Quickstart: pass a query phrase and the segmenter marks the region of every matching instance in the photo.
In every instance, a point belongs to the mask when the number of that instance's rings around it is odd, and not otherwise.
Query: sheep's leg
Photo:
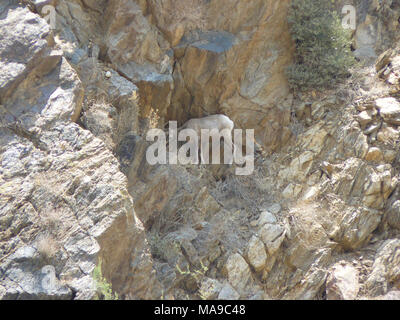
[[[228,143],[225,138],[223,139],[224,143],[224,164],[229,164],[229,165],[233,164],[234,157],[235,151],[236,150],[235,147],[236,147],[232,140],[232,136],[230,134],[230,141],[229,139],[230,145]],[[231,153],[230,158],[229,158],[227,163],[225,163],[225,146],[227,146],[229,150],[230,148]]]
[[[236,148],[237,148],[233,140],[232,143],[232,150],[233,148],[232,155],[232,164],[235,160],[235,158]]]
[[[201,141],[200,156],[201,161],[200,164],[206,164],[205,162],[205,158],[204,156],[205,152],[209,152],[209,150],[206,151],[206,148],[204,147],[209,146],[205,143],[202,142],[204,141]]]

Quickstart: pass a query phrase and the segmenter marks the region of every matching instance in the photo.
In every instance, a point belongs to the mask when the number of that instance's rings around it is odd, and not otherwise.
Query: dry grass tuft
[[[48,260],[54,258],[59,249],[59,245],[57,241],[51,236],[47,235],[45,235],[38,240],[37,247],[38,252],[43,259]]]
[[[51,233],[55,233],[58,229],[62,222],[59,212],[56,211],[58,210],[46,210],[41,213],[41,221],[43,228],[47,231]]]

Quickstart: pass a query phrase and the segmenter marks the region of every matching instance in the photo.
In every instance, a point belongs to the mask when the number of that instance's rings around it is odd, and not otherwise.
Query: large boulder
[[[397,99],[390,97],[392,98],[381,98],[376,100],[376,106],[385,122],[390,123],[388,124],[400,125],[400,103]]]
[[[76,73],[58,51],[52,51],[51,42],[44,39],[48,32],[48,26],[41,18],[18,6],[10,5],[5,8],[2,2],[0,21],[3,38],[1,52],[17,62],[8,61],[7,68],[15,65],[18,72],[3,72],[1,97],[0,158],[0,183],[1,187],[0,200],[0,256],[1,299],[38,299],[43,298],[66,299],[90,299],[96,296],[96,281],[93,271],[100,263],[104,277],[121,297],[142,298],[155,297],[154,289],[157,285],[152,266],[152,261],[142,225],[135,213],[132,200],[127,191],[127,179],[119,170],[119,163],[102,141],[73,122],[79,118],[82,102],[82,85]],[[22,31],[15,33],[16,18]],[[18,55],[10,54],[10,50],[17,51]]]
[[[327,300],[355,300],[358,294],[359,290],[359,274],[357,269],[350,264],[342,263],[338,263],[331,268],[329,274],[327,278],[326,289],[326,294]]]
[[[392,286],[396,288],[399,284],[400,274],[400,239],[391,239],[383,242],[383,243],[378,250],[372,267],[372,271],[369,275],[366,281],[366,287],[371,296],[378,295],[383,295],[387,293]]]
[[[14,1],[4,0],[0,6],[0,27],[2,31],[0,37],[0,70],[2,71],[0,75],[0,97],[5,97],[9,93],[26,77],[32,67],[34,67],[49,50],[48,41],[50,30],[49,25],[42,19],[25,8],[20,6]]]

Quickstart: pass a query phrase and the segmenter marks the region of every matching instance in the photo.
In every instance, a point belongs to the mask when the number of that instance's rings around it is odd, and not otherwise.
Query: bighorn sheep
[[[215,115],[212,115],[201,118],[188,120],[180,129],[192,129],[197,131],[200,136],[201,133],[201,129],[218,129],[218,131],[225,129],[232,131],[234,127],[234,122],[228,117],[224,115],[219,114]]]
[[[228,149],[232,152],[231,146],[233,146],[233,152],[235,152],[235,146],[232,140],[232,131],[234,127],[234,122],[228,117],[224,115],[219,114],[215,115],[212,115],[201,118],[193,119],[188,120],[184,125],[177,130],[187,129],[191,129],[197,132],[198,137],[202,137],[201,130],[206,129],[210,130],[214,130],[214,132],[210,131],[211,135],[215,134],[215,128],[218,132],[218,136],[219,140],[224,135],[224,143],[231,149]],[[201,150],[200,154],[202,163],[206,163],[205,162],[204,152],[208,152],[207,148],[209,140],[203,142],[203,137],[201,140]],[[230,140],[231,145],[227,144]],[[232,156],[229,161],[232,162]],[[229,136],[225,136],[226,133]],[[229,139],[228,141],[225,139]]]

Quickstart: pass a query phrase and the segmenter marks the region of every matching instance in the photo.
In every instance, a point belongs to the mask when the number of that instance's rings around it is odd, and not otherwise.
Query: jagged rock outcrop
[[[353,266],[342,262],[332,267],[326,283],[327,289],[327,300],[353,300],[357,297],[359,290],[359,274],[357,269]]]
[[[399,239],[392,239],[384,242],[378,250],[374,263],[372,266],[372,271],[368,277],[366,282],[366,286],[371,294],[378,294],[382,295],[388,293],[388,286],[394,286],[394,288],[398,287],[399,283],[400,275],[400,270],[399,265],[400,254],[399,247],[400,243]]]
[[[96,3],[96,9],[88,10],[80,5],[78,0],[60,2],[56,11],[56,43],[64,50],[65,54],[76,68],[84,84],[93,90],[94,95],[110,94],[107,84],[111,79],[104,76],[106,71],[113,69],[138,87],[137,101],[131,103],[131,108],[139,107],[139,111],[131,122],[139,121],[139,127],[126,129],[122,134],[132,131],[143,133],[149,127],[163,124],[169,120],[177,120],[182,123],[192,117],[224,112],[243,128],[255,128],[260,143],[273,149],[286,142],[290,138],[288,106],[279,104],[288,95],[288,86],[283,70],[291,61],[293,48],[285,18],[289,1],[252,1],[251,6],[245,0],[234,4],[227,1],[207,1],[199,0],[187,2],[182,0],[164,1],[133,1],[119,0]],[[240,7],[240,13],[227,17],[220,15],[220,9],[228,7]],[[114,140],[114,146],[119,143],[122,136]],[[103,21],[101,11],[109,18]],[[75,22],[79,24],[79,29],[72,28]],[[126,108],[126,103],[119,103],[121,107]],[[274,134],[265,135],[266,129]],[[281,133],[280,127],[286,128]]]
[[[68,0],[30,1],[28,6],[5,0],[0,5],[0,120],[0,299],[93,299],[98,294],[93,270],[101,263],[102,273],[119,297],[125,299],[398,299],[399,277],[399,234],[400,226],[398,146],[400,134],[399,51],[395,47],[385,51],[396,37],[398,4],[394,1],[353,1],[358,9],[359,26],[354,35],[355,52],[376,62],[375,67],[367,67],[341,87],[322,93],[290,94],[284,72],[291,59],[294,47],[289,35],[286,14],[290,1],[240,0],[137,0]],[[234,176],[234,166],[149,165],[146,159],[146,129],[165,126],[168,120],[178,120],[179,124],[190,118],[215,113],[228,114],[239,128],[254,128],[257,143],[254,173],[250,176]],[[50,26],[41,17],[48,18],[42,7],[47,4],[55,7],[55,24]]]
[[[4,1],[1,6],[0,19],[3,40],[0,49],[0,55],[6,63],[2,69],[1,114],[0,138],[1,142],[1,180],[0,241],[1,245],[0,272],[0,294],[2,299],[34,299],[41,298],[64,299],[91,299],[97,293],[92,270],[102,260],[102,273],[120,294],[134,298],[149,298],[154,296],[148,284],[156,281],[142,223],[136,217],[132,201],[127,191],[126,177],[119,171],[117,161],[102,141],[74,123],[79,117],[83,96],[82,85],[77,75],[59,51],[54,51],[49,26],[41,18],[11,1]],[[15,37],[16,25],[22,30]]]

